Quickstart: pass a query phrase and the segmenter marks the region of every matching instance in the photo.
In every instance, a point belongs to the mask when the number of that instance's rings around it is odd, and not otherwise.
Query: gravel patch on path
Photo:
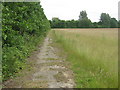
[[[35,54],[33,59],[35,62],[33,66],[30,66],[33,68],[32,73],[29,73],[29,75],[25,74],[26,75],[21,76],[18,78],[17,79],[8,81],[5,83],[4,84],[5,87],[14,88],[74,88],[75,84],[73,78],[73,72],[63,64],[66,62],[64,58],[63,60],[63,57],[60,57],[57,53],[56,49],[50,45],[53,43],[51,38],[50,38],[47,36],[44,41],[43,45],[42,46],[38,48],[38,53]]]

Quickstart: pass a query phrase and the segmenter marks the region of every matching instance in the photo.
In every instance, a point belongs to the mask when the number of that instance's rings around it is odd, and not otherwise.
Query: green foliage
[[[61,19],[54,17],[56,18],[52,18],[52,20],[49,20],[51,27],[52,28],[117,28],[118,26],[117,22],[118,24],[119,22],[114,18],[112,18],[108,15],[110,14],[102,13],[100,17],[100,21],[98,22],[91,22],[91,21],[89,18],[88,20],[87,13],[86,11],[81,11],[79,16],[79,20],[65,20],[67,21],[63,20],[59,20]]]
[[[84,19],[84,18],[88,19],[86,11],[81,11],[80,13],[79,20]]]
[[[111,28],[115,28],[118,27],[118,23],[116,19],[115,18],[111,18],[110,22],[110,26]]]
[[[58,28],[61,27],[62,24],[60,19],[55,17],[53,18],[52,19],[52,23],[51,21],[52,27]]]
[[[2,39],[3,55],[2,62],[3,68],[2,66],[3,72],[3,80],[5,80],[9,78],[14,75],[14,73],[18,72],[20,69],[24,68],[25,60],[29,55],[35,48],[35,46],[39,44],[40,40],[45,36],[47,32],[50,28],[49,22],[46,17],[44,13],[42,7],[41,9],[40,3],[36,2],[32,3],[34,2],[6,2],[2,3],[3,7],[2,14]]]
[[[89,19],[85,18],[84,18],[80,20],[79,23],[79,27],[82,28],[88,28],[92,27],[92,23]]]
[[[66,27],[69,28],[74,28],[78,27],[78,21],[76,20],[70,20],[66,21]]]
[[[80,14],[79,18],[79,22],[78,27],[83,28],[88,28],[92,27],[92,23],[90,19],[88,19],[86,11],[81,11]]]
[[[81,11],[80,14],[79,18],[79,22],[78,27],[83,28],[88,28],[92,27],[92,23],[90,19],[88,19],[86,11]]]
[[[108,28],[110,27],[110,23],[111,17],[108,15],[110,14],[102,13],[100,17],[101,23],[102,21],[102,26]]]
[[[70,20],[64,21],[66,20],[61,20],[58,18],[52,18],[52,20],[49,20],[51,27],[52,28],[74,28],[78,27],[78,21],[76,20]]]

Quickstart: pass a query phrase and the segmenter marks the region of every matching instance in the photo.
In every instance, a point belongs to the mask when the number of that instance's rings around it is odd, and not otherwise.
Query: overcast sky
[[[112,17],[116,17],[114,18],[118,19],[118,3],[120,0],[40,0],[41,2],[41,4],[44,9],[44,11],[48,19],[51,20],[53,16],[54,17],[57,17],[63,20],[69,20],[73,19],[78,20],[78,19],[80,12],[80,11],[85,10],[86,10],[87,14],[88,14],[88,18],[92,20],[94,22],[95,22],[99,21],[100,17],[100,14],[103,13],[107,13]]]

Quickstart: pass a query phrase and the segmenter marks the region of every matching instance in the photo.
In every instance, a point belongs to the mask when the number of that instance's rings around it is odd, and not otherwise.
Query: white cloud
[[[77,21],[80,11],[85,10],[86,10],[89,18],[93,21],[99,21],[100,15],[102,12],[107,13],[109,13],[111,17],[116,17],[114,18],[118,19],[118,1],[120,0],[41,0],[41,4],[44,9],[44,11],[48,19],[52,19],[52,17],[59,17],[60,19],[67,20],[76,19]]]

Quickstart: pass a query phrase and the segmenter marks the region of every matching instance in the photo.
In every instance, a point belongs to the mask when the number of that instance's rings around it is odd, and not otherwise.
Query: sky
[[[94,22],[97,22],[101,19],[100,18],[101,13],[107,13],[112,17],[116,18],[118,21],[118,3],[120,0],[40,0],[41,2],[41,4],[44,10],[45,14],[50,21],[52,18],[53,17],[57,17],[62,20],[70,20],[75,19],[73,20],[78,20],[80,12],[80,11],[85,10],[86,10],[89,19]]]

